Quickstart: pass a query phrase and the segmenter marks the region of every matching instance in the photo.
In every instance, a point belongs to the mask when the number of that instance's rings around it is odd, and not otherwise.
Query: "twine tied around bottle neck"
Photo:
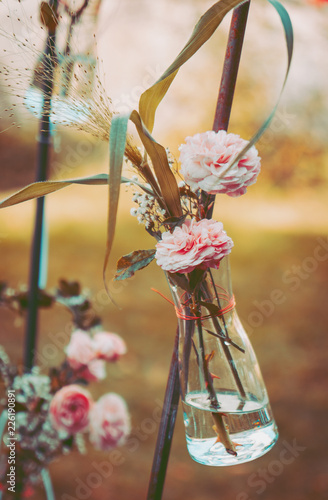
[[[231,311],[235,308],[236,303],[235,298],[233,294],[230,296],[224,288],[217,285],[215,286],[223,291],[221,293],[217,293],[217,298],[222,300],[226,302],[225,307],[217,307],[214,314],[214,312],[207,314],[203,315],[191,314],[184,314],[183,310],[184,311],[187,307],[190,311],[190,305],[188,303],[190,296],[185,300],[183,296],[188,295],[188,292],[183,292],[178,302],[181,303],[181,307],[176,306],[171,300],[155,288],[151,288],[151,290],[157,293],[169,303],[174,306],[176,313],[177,318],[180,319],[189,321],[200,320],[204,320],[209,319],[213,317],[221,317],[225,314]],[[205,305],[206,301],[202,301],[202,306],[206,307]],[[209,301],[208,304],[210,306],[213,304]]]

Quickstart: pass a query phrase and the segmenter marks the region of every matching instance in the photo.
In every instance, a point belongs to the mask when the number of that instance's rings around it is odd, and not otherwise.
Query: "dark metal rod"
[[[178,329],[177,332],[167,385],[162,416],[155,451],[148,492],[147,500],[161,500],[163,491],[166,472],[173,434],[179,397],[178,349]],[[222,77],[215,115],[213,130],[217,131],[221,129],[227,130],[229,120],[241,53],[249,8],[249,1],[234,10],[233,12]]]
[[[230,28],[222,75],[219,93],[213,126],[213,131],[227,130],[229,122],[238,71],[243,43],[250,3],[249,1],[234,9],[233,13]]]
[[[160,500],[162,496],[166,472],[170,451],[178,406],[180,394],[179,387],[178,360],[178,347],[179,329],[177,328],[174,346],[167,385],[165,395],[164,402],[159,431],[156,444],[148,493],[147,500]]]
[[[213,125],[213,129],[216,133],[220,130],[227,130],[229,123],[232,105],[236,83],[243,44],[250,4],[250,1],[249,1],[234,9],[231,21],[229,34],[219,92]],[[203,193],[203,198],[208,204],[213,203],[207,214],[207,218],[212,218],[215,200],[215,195],[208,196]]]
[[[37,202],[31,256],[28,297],[27,319],[25,336],[24,355],[24,369],[29,372],[34,364],[36,342],[37,340],[38,316],[38,304],[40,269],[40,263],[43,234],[44,206],[44,197],[37,199]],[[55,30],[48,33],[44,55],[47,61],[42,88],[43,96],[42,114],[40,119],[38,145],[36,181],[44,181],[47,177],[51,139],[51,123],[50,119],[51,109],[51,102],[53,90],[53,80],[54,62],[56,57],[55,46]],[[54,0],[50,4],[54,12],[56,12],[58,0]]]

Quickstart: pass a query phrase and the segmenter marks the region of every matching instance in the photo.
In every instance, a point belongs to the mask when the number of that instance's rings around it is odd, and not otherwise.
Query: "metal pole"
[[[179,389],[178,358],[178,347],[179,329],[177,328],[174,346],[165,395],[159,431],[155,449],[147,500],[154,500],[161,499],[169,457],[173,434],[178,408],[180,394]]]
[[[213,131],[227,130],[229,122],[232,104],[235,88],[239,66],[245,31],[250,3],[249,1],[236,8],[233,12],[230,28],[222,75],[213,126]]]
[[[44,205],[44,197],[37,199],[36,212],[31,257],[28,298],[27,319],[24,352],[24,369],[29,372],[34,364],[35,350],[37,335],[39,282],[40,276],[40,263],[43,235]],[[51,123],[50,119],[51,109],[51,102],[53,90],[53,78],[55,55],[55,41],[56,31],[49,28],[44,55],[47,61],[46,70],[42,87],[43,97],[42,114],[40,119],[38,145],[36,181],[42,181],[46,180],[49,161],[49,157],[51,141]],[[58,0],[54,0],[48,4],[56,13]]]
[[[161,420],[155,450],[148,491],[147,500],[161,500],[163,491],[166,472],[169,456],[175,423],[179,398],[178,350],[178,329],[177,333],[170,368]],[[246,27],[248,11],[250,2],[249,1],[235,9],[233,12],[224,64],[223,73],[221,81],[214,122],[213,130],[227,129],[229,121],[232,103],[245,31]]]

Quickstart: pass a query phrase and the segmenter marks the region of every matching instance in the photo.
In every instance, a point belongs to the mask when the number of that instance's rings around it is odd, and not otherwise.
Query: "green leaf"
[[[200,19],[196,25],[190,38],[185,46],[170,66],[155,83],[141,95],[139,102],[139,112],[142,120],[148,130],[152,132],[154,124],[155,113],[158,106],[167,92],[177,73],[180,67],[192,57],[199,49],[212,35],[220,24],[223,19],[228,12],[242,2],[239,0],[220,0],[211,7]]]
[[[283,84],[276,103],[273,109],[266,120],[254,135],[249,142],[238,155],[231,164],[228,164],[226,168],[222,172],[219,177],[225,176],[229,170],[231,170],[234,165],[239,162],[251,147],[258,141],[270,124],[275,114],[277,109],[288,78],[292,59],[294,38],[293,40],[293,27],[288,13],[281,3],[277,0],[267,0],[276,10],[279,16],[283,26],[285,36],[287,52],[287,66]]]
[[[188,292],[190,292],[190,288],[188,279],[186,276],[186,275],[179,273],[173,273],[167,272],[168,279],[175,285],[176,285],[184,290]]]
[[[142,183],[132,179],[124,177],[121,177],[121,183],[129,183],[135,185],[139,187],[145,192],[150,195],[154,197],[155,195],[153,190],[147,187]]]
[[[220,311],[220,308],[216,305],[215,304],[203,301],[199,301],[199,304],[206,308],[210,313],[211,315],[215,316],[219,315]]]
[[[180,200],[179,191],[175,177],[170,168],[164,147],[157,143],[145,128],[137,111],[135,110],[128,114],[115,116],[112,121],[110,132],[110,145],[109,192],[109,200],[108,221],[106,251],[103,269],[103,274],[104,282],[106,283],[105,275],[108,262],[113,243],[115,232],[120,189],[121,177],[125,148],[127,137],[127,127],[129,119],[134,123],[136,127],[141,140],[152,161],[154,169],[161,191],[162,199],[169,213],[173,216],[182,216],[182,211]]]
[[[130,114],[116,116],[111,123],[109,146],[110,154],[109,179],[109,201],[108,210],[107,233],[107,237],[105,257],[103,267],[103,279],[106,289],[106,271],[110,253],[114,239],[119,198],[121,181],[121,175],[123,163],[124,153],[126,145],[127,135],[127,127]]]
[[[206,270],[198,269],[197,268],[195,269],[189,273],[189,282],[191,291],[195,291],[197,286],[200,284],[206,272]]]
[[[108,185],[109,178],[108,174],[96,174],[98,175],[81,178],[53,181],[55,180],[43,181],[33,183],[23,188],[2,201],[0,203],[0,208],[4,208],[47,195],[57,191],[73,184],[88,185]],[[148,188],[143,184],[125,177],[121,177],[121,183],[131,183],[138,186],[150,195],[155,196],[152,190]]]
[[[149,250],[138,250],[131,253],[120,258],[117,264],[117,272],[114,277],[114,280],[123,280],[132,277],[136,271],[144,268],[150,264],[154,258],[156,250],[154,248]]]
[[[44,181],[33,183],[16,192],[0,202],[0,208],[4,208],[27,201],[50,194],[73,184],[92,185],[104,185],[108,184],[108,174],[97,174],[97,175],[84,178],[80,178],[54,181]]]
[[[196,25],[192,34],[188,42],[171,65],[154,84],[141,95],[139,102],[139,110],[140,116],[147,129],[151,132],[153,128],[156,110],[158,106],[166,94],[180,67],[194,55],[199,49],[212,35],[220,24],[226,14],[232,9],[243,3],[238,0],[220,0],[211,7],[200,19]],[[280,101],[289,73],[293,51],[293,30],[291,21],[287,11],[278,0],[268,0],[271,5],[275,8],[279,16],[283,26],[286,42],[288,58],[287,68],[281,91],[275,106],[268,117],[249,142],[232,163],[227,165],[226,169],[222,171],[221,177],[225,175],[236,163],[240,161],[250,148],[258,141],[270,124],[274,116]]]
[[[177,226],[181,225],[185,220],[187,216],[187,214],[186,214],[179,217],[171,217],[167,218],[162,222],[167,225],[168,225],[172,228],[174,228]]]

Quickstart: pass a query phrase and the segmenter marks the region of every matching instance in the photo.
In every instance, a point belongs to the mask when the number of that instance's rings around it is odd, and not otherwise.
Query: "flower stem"
[[[213,384],[212,377],[209,371],[207,359],[205,353],[205,351],[203,339],[202,324],[200,319],[196,319],[199,342],[199,347],[201,359],[200,361],[203,372],[203,374],[205,381],[206,388],[209,394],[209,399],[213,408],[217,409],[221,407],[217,399],[217,396]]]
[[[202,326],[201,319],[196,319],[199,342],[200,360],[205,381],[206,388],[209,394],[209,399],[212,407],[216,409],[220,409],[220,404],[217,398],[216,392],[213,385],[212,375],[211,374],[208,366],[211,355],[205,355]],[[223,415],[218,412],[211,412],[214,423],[214,429],[218,436],[217,441],[222,443],[228,453],[234,456],[237,456],[234,443],[232,442],[229,434],[229,430],[223,419]]]
[[[231,440],[228,428],[224,421],[223,416],[221,413],[212,412],[212,416],[214,423],[214,428],[218,436],[217,441],[220,441],[223,445],[228,453],[234,456],[237,456],[237,453],[235,449],[235,444]]]
[[[222,347],[224,353],[232,372],[232,374],[239,392],[241,399],[246,400],[246,393],[244,389],[236,366],[230,351],[229,346],[225,343],[231,339],[229,339],[228,330],[225,321],[224,315],[222,315],[222,320],[224,327],[224,332],[217,317],[216,316],[212,316],[211,320],[220,340]],[[211,295],[205,282],[205,280],[201,290],[203,296],[205,300],[211,300]],[[217,293],[213,279],[211,272],[210,274],[211,280],[214,288],[218,307],[220,307],[220,301]]]
[[[246,393],[243,387],[241,380],[239,376],[238,371],[232,356],[228,345],[226,345],[225,340],[220,334],[219,339],[221,343],[223,351],[225,355],[231,369],[233,377],[240,394],[240,396],[244,401],[246,398]],[[218,319],[215,317],[212,318],[213,325],[215,329],[218,333],[222,331]]]

